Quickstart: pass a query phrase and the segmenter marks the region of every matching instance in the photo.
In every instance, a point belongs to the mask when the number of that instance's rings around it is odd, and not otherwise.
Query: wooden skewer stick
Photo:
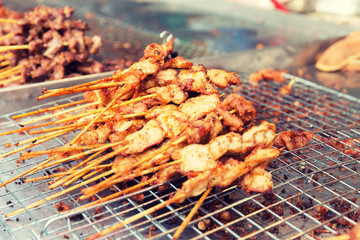
[[[114,164],[111,163],[109,164],[102,165],[95,167],[93,168],[95,168],[93,172],[89,173],[81,178],[84,180],[89,179],[91,177],[101,172],[102,171],[104,171],[104,168],[110,167]]]
[[[22,45],[12,45],[0,46],[0,52],[4,52],[14,50],[23,50],[30,49],[30,45],[29,44],[26,44]],[[69,43],[65,42],[61,45],[66,46],[68,46],[68,44]],[[44,44],[44,47],[48,47],[47,44]]]
[[[20,146],[29,143],[33,143],[41,139],[47,138],[57,134],[59,131],[66,130],[73,131],[65,127],[65,129],[61,129],[55,132],[42,135],[29,139],[19,142],[16,143],[17,146]],[[26,155],[29,154],[29,155],[34,154],[34,156],[36,152],[24,152],[26,153],[21,153]],[[50,150],[45,150],[50,152],[52,151]],[[43,154],[39,154],[35,156],[38,156]],[[18,159],[21,160],[25,160],[23,159]]]
[[[61,115],[63,115],[63,114],[79,110],[85,108],[98,105],[101,102],[94,102],[90,103],[82,105],[68,109],[64,110],[60,112],[57,112],[53,114],[44,116],[31,120],[25,122],[21,122],[20,125],[26,125],[34,123],[40,121],[44,120]]]
[[[89,203],[80,207],[76,209],[71,210],[70,212],[78,211],[78,210],[90,207],[100,203],[102,203],[117,197],[127,193],[132,192],[138,189],[150,184],[156,180],[158,179],[155,177],[153,177],[143,182],[140,182],[140,183],[133,186],[120,191],[105,197]]]
[[[87,239],[91,240],[94,240],[110,233],[120,228],[124,227],[124,226],[144,217],[149,214],[150,214],[167,206],[182,199],[187,196],[184,194],[180,194],[175,197],[173,197],[159,204],[152,207],[133,216],[126,219],[122,222],[120,222],[110,227],[105,229],[98,233],[92,235]]]
[[[108,149],[104,149],[97,152],[98,153],[93,154],[73,167],[72,168],[67,171],[70,171],[75,170],[84,165],[88,162],[100,155]],[[61,178],[55,178],[55,181],[57,181]]]
[[[84,122],[80,123],[75,123],[73,124],[60,126],[56,127],[30,131],[28,132],[30,135],[43,133],[55,131],[62,129],[72,128],[75,129],[80,129],[88,124],[88,122]],[[95,122],[95,123],[99,123],[106,122],[112,119],[115,116],[105,116],[105,117]],[[64,122],[69,119],[69,118],[67,119],[59,120],[45,125],[52,125],[52,123],[58,124]],[[76,117],[73,117],[73,119],[79,118],[81,117],[77,115]],[[40,126],[38,124],[37,126],[31,127],[29,128],[36,128]],[[86,115],[85,113],[84,115]]]
[[[0,52],[4,52],[12,50],[21,50],[28,49],[31,47],[28,45],[11,45],[9,46],[0,46]]]
[[[22,147],[18,148],[6,153],[0,155],[0,159],[11,155],[18,152],[22,151],[37,145],[47,141],[53,138],[57,137],[66,133],[70,131],[67,129],[66,129],[64,130],[59,131],[55,134],[50,135],[50,136],[39,140],[34,143],[29,144]]]
[[[43,165],[47,164],[56,158],[53,157],[43,162],[38,165],[34,166],[34,167],[27,170],[14,177],[13,178],[8,180],[3,183],[0,184],[0,188],[3,187],[8,184],[28,174],[32,172],[35,172],[40,169]]]
[[[88,104],[73,108],[69,109],[63,111],[52,115],[48,115],[34,120],[32,120],[25,122],[19,123],[22,125],[27,125],[38,121],[43,120],[56,116],[66,113],[78,110],[84,108],[89,107],[100,104],[100,102],[94,102]],[[113,108],[116,107],[127,105],[133,103],[149,98],[156,96],[158,94],[150,94],[148,95],[136,98],[117,104],[114,105]],[[129,118],[146,115],[147,113],[143,112],[145,113],[137,113],[124,115],[125,118]],[[79,115],[79,117],[79,118],[84,116],[93,114],[101,111],[100,109],[97,111],[86,113],[81,114],[83,115]],[[74,117],[77,116],[76,114]]]
[[[17,74],[21,72],[21,67],[23,66],[19,65],[14,67],[13,67],[3,72],[1,72],[0,77],[0,79],[5,79],[10,76],[13,75]]]
[[[13,33],[9,33],[7,34],[6,34],[0,37],[0,41],[1,41],[7,38],[10,38],[16,35]]]
[[[53,177],[59,176],[63,176],[67,174],[64,172],[60,172],[58,173],[53,173],[53,174],[40,177],[33,178],[27,179],[24,181],[25,183],[37,181],[49,179]]]
[[[0,23],[18,23],[18,20],[14,19],[4,18],[0,18]]]
[[[123,146],[125,147],[120,148],[115,151],[109,153],[99,158],[95,159],[92,163],[81,169],[78,173],[74,174],[71,174],[66,178],[60,180],[62,181],[58,181],[54,183],[49,186],[49,189],[52,189],[59,186],[64,182],[71,179],[78,179],[89,171],[89,169],[90,169],[95,166],[100,164],[110,158],[127,149],[129,147],[127,146]],[[121,142],[117,143],[108,144],[111,145],[108,147],[115,146],[117,145],[115,144],[121,144]],[[88,151],[96,152],[94,151],[102,150],[101,148],[97,148],[99,149]]]
[[[25,182],[30,182],[44,180],[49,179],[55,177],[67,175],[68,173],[66,170],[65,172],[61,172],[55,173],[48,175],[34,178],[26,179]],[[98,166],[92,169],[97,170],[102,170],[107,167],[110,167],[107,165],[102,165]],[[75,172],[79,170],[74,170],[76,171],[72,171]]]
[[[67,186],[69,185],[86,174],[87,172],[91,170],[91,169],[86,170],[88,171],[79,171],[76,178],[73,178],[68,176],[65,178],[60,180],[60,178],[57,178],[54,180],[59,182],[58,185],[59,186],[64,183],[64,187],[65,185]],[[86,159],[82,161],[78,164],[70,169],[71,170],[75,170],[84,165],[93,159],[100,155],[108,149],[104,149],[90,156]],[[67,175],[71,175],[71,172],[70,174]],[[96,168],[96,165],[95,166]]]
[[[288,82],[288,87],[291,88],[292,86],[296,81],[295,77],[294,79],[293,77],[289,83]]]
[[[10,64],[11,63],[7,60],[4,61],[0,63],[0,67],[9,66]]]
[[[37,207],[47,201],[49,201],[65,194],[74,190],[78,188],[86,185],[94,181],[93,178],[92,178],[71,187],[63,190],[50,196],[45,199],[40,200],[23,208],[17,210],[13,212],[6,215],[5,217],[8,218],[15,215],[23,212],[26,210]]]
[[[114,107],[122,106],[130,104],[141,101],[142,100],[150,98],[157,96],[157,93],[153,93],[155,94],[149,94],[141,97],[133,98],[127,101],[125,101],[121,103],[114,105]]]
[[[128,85],[125,91],[123,91],[119,92],[105,108],[99,113],[98,114],[83,130],[70,142],[70,145],[75,143],[92,125],[111,107],[118,99],[132,89],[132,85]]]
[[[173,236],[172,240],[177,240],[180,236],[181,234],[184,230],[191,220],[192,218],[205,200],[209,193],[211,192],[212,188],[213,187],[211,187],[206,190],[196,204],[192,209],[180,226],[177,230]]]
[[[0,57],[0,61],[6,60],[8,57],[11,57],[15,54],[11,53],[6,53],[8,54],[5,54],[1,56]],[[10,65],[9,68],[11,68]]]
[[[62,119],[56,120],[55,121],[42,124],[36,125],[29,127],[24,127],[24,129],[28,130],[40,127],[51,125],[56,125],[58,124],[70,122],[70,121],[78,119],[82,117],[88,116],[94,113],[92,112],[85,112],[87,113],[83,113],[73,116]],[[51,131],[55,131],[53,129],[57,130],[59,128],[79,127],[86,125],[89,122],[83,122],[79,123],[76,123],[68,125],[66,125],[58,127],[51,128],[39,130],[37,131],[30,131],[29,134],[35,134],[47,132]],[[97,122],[97,123],[101,122],[105,120],[109,120],[109,118],[110,117],[106,116],[104,118],[98,121]],[[112,115],[110,118],[113,117]]]
[[[27,125],[38,121],[43,120],[66,113],[78,110],[84,108],[89,107],[100,104],[100,102],[93,102],[88,104],[76,107],[59,112],[52,115],[50,115],[44,116],[34,120],[32,120],[25,122],[19,123],[22,125]],[[150,94],[145,96],[128,100],[119,104],[114,105],[113,108],[116,107],[122,106],[136,102],[149,98],[156,96],[158,94]],[[77,115],[72,116],[78,118],[97,113],[101,111],[101,109],[93,111],[86,113],[82,113],[78,115]],[[129,118],[146,115],[148,113],[144,112],[142,113],[137,113],[124,115],[125,118]],[[73,119],[74,118],[70,119],[73,120]]]
[[[19,118],[21,118],[25,117],[42,113],[50,111],[57,110],[61,108],[63,108],[71,106],[88,102],[88,100],[86,99],[78,101],[77,101],[61,105],[38,110],[31,112],[17,115],[12,117],[15,120]]]
[[[138,112],[140,113],[136,113],[123,115],[124,118],[132,118],[137,117],[144,116],[148,114],[147,112]]]
[[[8,67],[2,68],[0,71],[0,75],[3,71],[4,72],[12,68],[11,66],[6,66]]]
[[[93,149],[80,153],[64,158],[58,159],[57,160],[47,164],[41,167],[41,169],[47,168],[58,164],[61,163],[62,163],[75,159],[80,158],[98,151],[109,148],[109,147],[114,146],[119,143],[109,143],[111,144],[94,149]],[[51,189],[50,187],[51,185],[48,187]],[[100,161],[99,165],[101,163]],[[89,167],[90,168],[93,166]]]
[[[79,114],[73,117],[65,118],[67,119],[62,119],[51,122],[49,122],[32,126],[26,127],[24,127],[6,132],[0,133],[0,136],[21,132],[28,131],[35,128],[43,127],[51,125],[54,125],[70,121],[70,120],[74,120],[81,117],[89,115],[88,113],[83,113],[85,114]],[[59,130],[59,129],[70,128],[74,127],[77,128],[83,126],[87,124],[86,122],[82,123],[77,123],[49,129],[43,129],[38,131],[34,131],[29,134],[37,134],[42,133]],[[104,117],[104,118],[98,121],[99,122],[101,122],[109,120],[109,117]]]
[[[47,133],[60,130],[66,129],[70,129],[75,130],[80,128],[85,125],[87,124],[85,123],[80,123],[82,124],[78,124],[64,125],[56,127],[43,129],[39,130],[28,131],[29,134],[32,135],[38,134]],[[49,125],[51,125],[50,123]]]
[[[149,161],[154,157],[159,154],[165,151],[171,147],[176,145],[186,140],[188,138],[185,136],[182,137],[161,147],[148,156],[142,160],[135,163],[129,168],[124,170],[125,171],[118,172],[113,175],[110,177],[94,186],[91,187],[92,190],[102,189],[104,189],[108,187],[106,186],[111,186],[110,182],[114,180],[119,178],[126,173],[131,171],[137,167],[140,166]],[[133,172],[138,172],[144,170],[143,168],[139,168]],[[84,189],[85,192],[88,191]],[[87,190],[89,191],[91,191],[91,190]]]
[[[77,85],[65,88],[56,89],[48,90],[44,91],[44,95],[45,94],[51,93],[56,94],[54,93],[59,94],[65,92],[65,93],[73,91],[75,89],[83,88],[100,83],[110,81],[114,79],[116,77],[112,76],[110,77],[104,78],[89,82]],[[63,95],[65,95],[64,93]]]
[[[183,160],[179,160],[167,163],[166,163],[143,171],[130,174],[113,180],[106,185],[99,188],[94,189],[91,187],[83,189],[82,190],[83,195],[78,199],[83,200],[107,188],[115,184],[132,179],[136,177],[142,176],[147,174],[152,173],[165,168],[176,165],[180,164]],[[111,174],[110,172],[111,170],[105,173]]]
[[[95,90],[107,88],[119,86],[123,86],[125,84],[122,82],[111,82],[109,83],[104,83],[100,85],[92,85],[81,88],[75,88],[68,92],[51,92],[45,93],[37,98],[37,100],[41,100],[49,97],[60,96],[68,94],[71,94],[83,92]]]
[[[19,160],[23,160],[34,157],[42,155],[55,153],[62,152],[77,150],[85,150],[94,148],[98,148],[106,145],[108,144],[97,144],[95,145],[77,146],[67,146],[59,147],[47,150],[31,152],[27,152],[23,153],[19,159]]]
[[[5,83],[15,82],[20,80],[23,78],[20,76],[15,76],[17,77],[13,77],[5,80],[0,80],[0,85],[7,84]]]
[[[76,189],[92,182],[94,180],[90,179],[86,181],[85,181],[64,190],[54,194],[46,198],[29,205],[24,208],[19,209],[13,212],[6,215],[5,217],[9,218],[10,217],[23,212],[26,210],[37,207],[47,201],[49,201],[63,195]]]

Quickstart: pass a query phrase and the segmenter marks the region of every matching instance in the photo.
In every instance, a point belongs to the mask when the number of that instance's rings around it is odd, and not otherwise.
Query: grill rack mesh
[[[270,193],[248,195],[235,185],[224,190],[216,189],[209,195],[183,234],[183,239],[239,239],[315,239],[319,237],[336,235],[347,231],[359,220],[360,188],[359,160],[360,154],[360,107],[358,99],[317,85],[297,77],[291,95],[282,95],[277,92],[283,84],[264,82],[255,87],[249,85],[246,80],[248,76],[242,75],[244,83],[241,87],[233,88],[227,92],[238,92],[254,103],[258,113],[257,121],[265,120],[276,123],[277,132],[287,130],[302,129],[314,132],[315,136],[305,148],[289,151],[283,151],[279,158],[271,163],[268,169],[273,174],[274,188]],[[31,183],[23,183],[19,180],[8,185],[0,190],[0,223],[3,228],[0,235],[6,238],[19,239],[30,234],[33,239],[56,239],[62,237],[73,239],[83,239],[87,236],[165,200],[180,187],[184,179],[180,178],[170,182],[167,190],[159,192],[157,186],[142,189],[146,200],[141,204],[131,198],[135,193],[124,196],[105,204],[69,216],[58,213],[54,205],[61,201],[74,208],[87,202],[76,203],[76,198],[80,195],[79,191],[75,191],[11,218],[5,220],[4,215],[26,205],[45,198],[58,190],[48,190],[46,181]],[[196,202],[197,198],[192,198],[179,205],[174,204],[113,233],[112,238],[135,239],[171,239],[172,235]],[[19,153],[0,160],[0,178],[2,182],[46,159],[45,157],[39,157],[20,163],[16,163]],[[11,117],[17,114],[81,99],[80,94],[0,117],[0,132],[11,130],[19,127]],[[63,145],[66,139],[72,139],[73,133],[65,138],[58,138],[32,148],[34,150],[43,150]],[[14,143],[30,138],[27,134],[13,134],[0,137],[0,143]],[[207,231],[200,231],[197,224],[210,220],[210,225]],[[231,221],[226,221],[221,218],[222,211],[231,212]],[[2,144],[0,148],[0,154],[11,150]],[[44,171],[33,175],[40,176],[47,173]],[[287,75],[288,82],[294,76]]]

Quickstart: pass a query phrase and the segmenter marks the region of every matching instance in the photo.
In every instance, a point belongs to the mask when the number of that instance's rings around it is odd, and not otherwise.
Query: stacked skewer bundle
[[[207,69],[201,65],[197,66],[181,57],[170,58],[173,47],[173,41],[160,45],[155,43],[148,45],[144,52],[144,57],[127,69],[118,71],[111,77],[67,88],[51,90],[44,89],[39,100],[49,97],[84,92],[84,100],[20,115],[13,117],[16,119],[54,110],[52,114],[21,123],[22,128],[1,134],[2,135],[25,131],[31,134],[44,134],[18,144],[18,148],[0,156],[2,158],[75,130],[81,131],[65,146],[43,151],[23,152],[19,160],[24,160],[48,153],[49,158],[38,165],[1,184],[2,187],[19,178],[26,177],[26,182],[37,181],[53,178],[50,189],[61,186],[65,189],[26,207],[30,209],[74,190],[93,183],[91,187],[83,188],[79,200],[84,200],[116,184],[137,178],[141,179],[140,183],[80,207],[85,208],[137,190],[147,185],[163,183],[179,175],[184,175],[188,178],[177,192],[168,200],[90,237],[92,239],[102,236],[172,203],[182,203],[186,198],[204,194],[194,210],[173,237],[178,237],[198,207],[214,186],[225,187],[239,179],[242,188],[246,191],[266,192],[272,189],[271,174],[265,170],[268,164],[279,156],[280,150],[273,147],[275,139],[275,124],[264,121],[258,126],[253,121],[256,115],[256,111],[251,102],[234,93],[224,97],[218,94],[217,88],[225,88],[232,84],[242,84],[236,74],[216,69]],[[38,178],[31,177],[35,172],[68,162],[75,162],[78,161],[76,165],[65,171]],[[288,134],[277,140],[280,144],[300,135],[293,136]],[[26,210],[24,207],[6,216],[10,217]],[[50,122],[38,123],[49,118],[57,119]],[[49,126],[39,131],[34,128]],[[304,138],[301,143],[311,140]],[[80,183],[74,184],[79,179],[83,179]],[[65,110],[60,110],[66,107],[72,107]]]
[[[92,55],[97,53],[102,44],[102,38],[96,35],[92,37],[85,36],[85,33],[89,28],[88,24],[81,20],[72,20],[74,9],[68,6],[58,9],[45,6],[39,6],[34,9],[23,14],[13,11],[1,4],[0,12],[0,86],[15,85],[33,82],[38,82],[48,80],[62,79],[68,77],[85,74],[98,73],[103,71],[102,64],[90,58]]]

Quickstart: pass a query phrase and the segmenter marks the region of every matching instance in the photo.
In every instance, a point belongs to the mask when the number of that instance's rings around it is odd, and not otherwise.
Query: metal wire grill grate
[[[268,169],[272,174],[274,183],[273,191],[263,194],[247,194],[235,185],[224,190],[216,189],[209,195],[182,235],[182,239],[311,239],[338,234],[348,231],[360,218],[360,185],[359,163],[360,151],[360,109],[359,100],[341,93],[319,86],[297,77],[291,95],[280,95],[279,90],[283,84],[268,82],[262,82],[256,87],[247,84],[245,74],[242,79],[245,83],[241,87],[230,89],[243,95],[254,103],[258,113],[256,121],[266,120],[275,123],[278,131],[301,129],[314,132],[315,136],[305,148],[289,151],[283,151],[280,157],[271,163]],[[126,195],[101,205],[72,214],[59,214],[54,205],[59,202],[64,202],[73,209],[88,202],[77,203],[76,198],[81,194],[77,189],[57,199],[48,201],[40,207],[28,210],[10,219],[5,219],[4,215],[29,204],[45,198],[58,190],[51,191],[47,188],[48,182],[23,183],[19,180],[0,189],[0,222],[3,230],[0,235],[6,238],[19,239],[30,234],[33,239],[55,239],[60,238],[83,239],[92,234],[159,203],[165,200],[180,187],[184,178],[172,180],[166,190],[159,191],[157,186],[144,188],[140,192],[144,194],[144,202],[135,201],[138,192]],[[112,234],[112,238],[135,239],[171,239],[177,228],[196,202],[197,198],[191,198],[180,204],[174,204],[143,218],[124,228],[118,230]],[[19,153],[0,160],[0,178],[2,182],[46,159],[42,156],[25,162],[16,163]],[[27,134],[14,134],[0,137],[1,147],[1,154],[12,149],[4,147],[5,143],[15,143],[30,138]],[[2,132],[20,127],[10,118],[20,111],[0,117],[0,127]],[[46,143],[35,146],[33,150],[49,149],[61,145],[68,139],[73,137],[72,133],[65,137],[57,138]],[[37,107],[35,109],[79,100],[81,96],[76,96]],[[222,216],[224,211],[231,214],[231,218]],[[206,231],[199,230],[199,225],[205,225]],[[43,170],[33,176],[39,176],[47,172]],[[53,172],[57,170],[55,166],[47,171]],[[36,109],[21,110],[21,113]],[[67,164],[59,167],[70,168]],[[111,191],[120,191],[117,187]]]

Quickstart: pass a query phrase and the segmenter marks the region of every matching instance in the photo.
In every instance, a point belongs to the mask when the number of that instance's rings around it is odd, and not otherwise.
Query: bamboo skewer
[[[7,60],[4,61],[0,63],[0,67],[9,66],[10,64],[11,63]]]
[[[60,182],[58,183],[63,183],[64,187],[69,185],[86,174],[88,174],[86,173],[92,169],[90,168],[89,167],[86,171],[82,170],[81,172],[80,170],[78,175],[77,173],[77,177],[72,177],[74,178],[67,177],[59,181],[59,179],[57,179],[55,180]],[[85,165],[88,162],[100,155],[108,149],[104,149],[94,154],[86,159],[82,161],[77,165],[72,168],[73,170],[78,169],[81,165]],[[95,167],[97,166],[95,165],[94,165]]]
[[[111,144],[94,149],[93,149],[80,153],[64,158],[58,159],[56,161],[49,163],[48,164],[41,167],[41,169],[47,168],[53,166],[57,164],[62,163],[75,159],[80,158],[93,153],[104,149],[108,149],[108,148],[116,145],[119,143],[109,143]],[[48,187],[51,189],[50,187],[51,185]],[[99,165],[101,163],[100,161]],[[89,168],[91,168],[90,166]]]
[[[0,46],[0,52],[4,52],[12,50],[23,50],[28,49],[31,47],[28,45],[11,45],[9,46]]]
[[[18,148],[6,153],[0,155],[0,159],[11,155],[18,152],[22,151],[37,145],[47,141],[53,138],[57,137],[66,133],[70,131],[67,129],[64,130],[58,131],[58,132],[49,136],[45,138],[43,138],[39,140],[34,143],[29,144],[22,147]]]
[[[92,189],[91,187],[83,189],[82,191],[83,195],[78,198],[81,200],[83,200],[107,188],[118,183],[128,180],[151,173],[155,172],[162,169],[179,164],[183,161],[181,160],[171,162],[167,163],[139,172],[133,173],[113,180],[106,186],[101,187],[103,188],[98,188]],[[109,171],[105,173],[109,173],[111,171]]]
[[[75,127],[75,128],[83,126],[89,123],[86,122],[78,123],[51,128],[34,131],[30,131],[29,130],[36,128],[52,125],[58,125],[56,124],[66,123],[72,120],[75,120],[79,118],[91,115],[93,113],[85,113],[81,114],[75,115],[74,116],[66,118],[53,121],[54,122],[49,122],[28,127],[24,127],[20,129],[14,130],[7,133],[14,133],[23,131],[29,131],[29,132],[29,134],[36,134],[48,132],[58,130],[64,128],[68,128]],[[100,121],[96,121],[96,123],[100,123],[101,122],[106,121],[113,117],[114,116],[105,116],[104,118],[99,120]]]
[[[100,102],[95,102],[76,107],[59,112],[52,115],[49,115],[45,116],[32,120],[30,120],[26,122],[22,122],[19,124],[23,125],[26,125],[50,118],[55,116],[62,115],[62,114],[74,111],[88,107],[94,106],[100,104]],[[122,106],[137,102],[142,100],[156,96],[158,94],[150,94],[148,95],[132,99],[129,100],[118,104],[113,105],[112,109],[113,108]],[[101,108],[97,110],[92,112],[84,113],[77,115],[73,116],[78,118],[97,113],[101,111]],[[137,113],[124,115],[125,118],[129,118],[133,117],[142,116],[148,114],[145,112],[143,113]]]
[[[8,53],[0,56],[0,61],[2,61],[8,58],[9,57],[11,57],[15,54],[13,53]]]
[[[132,192],[138,189],[150,184],[156,180],[157,178],[155,177],[153,177],[143,182],[141,182],[133,186],[120,191],[105,197],[89,203],[78,208],[70,211],[71,212],[78,211],[82,209],[90,207],[107,201],[122,195],[127,193]]]
[[[63,130],[69,130],[68,132],[72,131],[72,130],[67,128],[65,129],[61,129],[55,132],[42,135],[29,139],[19,142],[16,143],[16,146],[20,146],[29,143],[35,143],[37,141],[41,139],[48,138],[55,135],[56,138],[57,134]],[[34,154],[37,152],[26,152],[22,153],[18,161],[28,159],[26,158],[22,158],[22,155],[27,155],[28,153],[31,157],[32,155],[36,155],[32,157],[38,156],[43,154],[37,154],[39,155]],[[45,150],[50,152],[52,150]]]
[[[291,88],[292,86],[296,81],[295,77],[294,79],[293,77],[288,84],[288,87]]]
[[[65,129],[71,129],[71,131],[78,129],[87,124],[85,123],[81,123],[83,124],[75,124],[60,126],[38,130],[28,131],[28,134],[31,135],[46,133],[53,132],[53,131],[57,131]],[[50,123],[49,125],[51,125]]]
[[[85,185],[90,183],[94,181],[93,178],[92,178],[73,186],[63,190],[63,191],[56,193],[50,196],[45,199],[40,200],[23,208],[17,210],[13,212],[6,215],[7,218],[23,212],[26,210],[36,207],[46,202],[47,201],[49,201],[63,195]]]
[[[64,182],[68,180],[76,178],[78,179],[82,176],[90,169],[96,165],[98,165],[110,158],[127,149],[129,147],[127,146],[120,148],[115,151],[109,153],[97,159],[96,159],[90,164],[83,168],[76,174],[71,174],[66,178],[60,180],[62,181],[58,181],[54,183],[49,186],[49,189],[52,189],[59,186]],[[94,150],[90,150],[87,152],[95,152],[103,149],[101,148],[99,148]],[[121,144],[121,142],[114,144],[110,144],[108,145],[112,145],[108,147],[114,146],[117,144]]]
[[[7,38],[11,38],[11,37],[15,36],[15,33],[11,32],[13,33],[9,33],[4,35],[0,37],[0,41],[1,41]],[[0,21],[1,23],[1,19]]]
[[[133,88],[131,87],[133,86],[129,85],[128,88],[131,88],[126,91],[122,91],[116,95],[108,105],[99,113],[98,114],[82,131],[70,142],[70,145],[75,143],[92,125],[110,108],[115,102],[118,99]]]
[[[155,94],[150,94],[143,96],[135,98],[133,98],[124,102],[114,105],[114,107],[122,106],[130,104],[146,99],[157,96],[157,93],[153,93]]]
[[[8,67],[2,68],[0,71],[0,75],[3,71],[4,72],[12,68],[11,66],[6,66]]]
[[[67,146],[59,147],[47,150],[32,152],[26,152],[22,154],[19,160],[23,160],[34,157],[42,155],[55,153],[62,152],[77,150],[85,150],[94,148],[98,148],[106,145],[108,144],[98,144],[94,145],[78,146]]]
[[[18,23],[18,20],[14,19],[4,18],[0,18],[0,23]]]
[[[24,122],[19,123],[19,124],[24,125],[32,124],[33,123],[44,120],[61,115],[63,115],[63,114],[79,110],[85,108],[98,105],[101,102],[94,102],[90,103],[82,105],[72,108],[64,110],[60,112],[57,112],[53,114],[44,116],[31,120]]]
[[[195,205],[182,223],[173,236],[172,240],[177,240],[186,227],[188,225],[192,218],[205,200],[209,193],[211,192],[212,188],[213,187],[211,187],[206,190],[198,201]]]
[[[140,219],[145,216],[163,208],[171,204],[180,200],[187,196],[184,194],[180,194],[175,197],[168,199],[169,200],[163,202],[137,214],[124,220],[123,222],[120,222],[110,227],[105,229],[98,233],[92,235],[87,239],[92,240],[99,238],[108,234],[118,229],[139,219]]]
[[[51,128],[30,131],[28,132],[30,135],[43,133],[55,131],[63,129],[68,129],[73,128],[74,130],[76,129],[80,129],[88,124],[88,122],[85,122],[81,123],[76,123],[69,125],[60,126]],[[95,122],[95,123],[99,123],[106,122],[112,119],[115,116],[107,116],[103,118]],[[56,122],[55,124],[61,123],[62,122],[60,121],[65,122],[64,120],[59,121],[61,122]],[[46,124],[49,125],[53,125],[51,124]],[[76,119],[76,117],[73,118]]]
[[[28,182],[32,182],[37,181],[49,179],[55,177],[67,175],[69,173],[66,171],[64,172],[55,173],[48,175],[39,177],[28,179],[25,180],[26,184]],[[97,170],[97,168],[101,170],[102,170],[107,167],[109,167],[109,165],[102,165],[98,166],[94,168],[93,169],[93,170]],[[75,172],[79,170],[74,170],[76,171],[72,171]]]
[[[61,108],[63,108],[71,106],[88,102],[88,100],[86,99],[82,100],[81,100],[65,104],[57,106],[47,108],[38,110],[31,112],[17,115],[12,117],[15,120],[19,118],[21,118],[25,117],[42,113],[50,111],[57,110]]]
[[[94,171],[82,177],[83,180],[89,179],[91,177],[99,173],[105,169],[103,168],[107,168],[112,166],[114,164],[110,163],[108,164],[106,164],[94,167],[93,171],[94,169]]]
[[[84,165],[88,162],[100,155],[108,149],[104,149],[102,150],[101,150],[93,154],[73,167],[70,169],[68,170],[70,171],[75,170],[80,167]],[[56,178],[55,181],[57,181],[61,178]]]
[[[53,173],[53,174],[40,177],[33,178],[24,180],[25,183],[37,181],[49,179],[56,176],[62,176],[67,174],[64,172],[60,172],[58,173]]]
[[[22,79],[22,77],[20,76],[15,76],[17,77],[13,77],[5,80],[0,80],[0,85],[2,85],[8,83],[17,81]]]
[[[186,140],[188,138],[185,136],[182,137],[161,147],[155,151],[153,153],[142,160],[137,162],[130,167],[132,168],[127,169],[122,172],[118,172],[113,175],[100,183],[96,185],[91,187],[92,190],[85,190],[84,188],[85,193],[87,191],[91,191],[97,189],[104,189],[104,186],[106,186],[105,188],[112,185],[113,184],[109,185],[109,181],[110,182],[117,179],[121,177],[124,173],[132,171],[135,168],[149,161],[154,157],[159,154],[165,151],[171,147],[176,145]],[[138,172],[143,170],[143,168],[139,168],[133,172]],[[104,176],[107,176],[106,173],[104,173]]]
[[[8,180],[3,183],[0,184],[0,188],[5,186],[10,183],[22,177],[35,171],[35,172],[39,170],[43,165],[47,164],[56,158],[52,157],[36,166],[32,167],[34,168],[29,169],[18,175]]]
[[[8,70],[1,72],[0,77],[2,79],[4,79],[12,75],[17,74],[21,72],[21,67],[22,67],[21,65],[17,65],[17,66],[10,68]]]
[[[83,88],[100,83],[113,80],[116,77],[112,76],[110,77],[109,77],[93,81],[85,83],[70,87],[57,89],[49,90],[47,90],[43,93],[46,94],[55,94],[66,93],[61,95],[64,95],[68,93],[66,92],[70,92],[74,90],[75,89]]]
[[[0,67],[9,67],[12,68],[8,65],[10,65],[10,62],[8,60],[4,60],[6,61],[2,61],[0,64]]]
[[[123,86],[125,84],[121,82],[112,82],[110,83],[106,83],[99,85],[92,85],[81,88],[75,88],[73,89],[69,92],[49,92],[45,93],[37,98],[37,100],[42,100],[49,97],[60,96],[68,94],[73,94],[82,92],[95,90],[113,87]]]

